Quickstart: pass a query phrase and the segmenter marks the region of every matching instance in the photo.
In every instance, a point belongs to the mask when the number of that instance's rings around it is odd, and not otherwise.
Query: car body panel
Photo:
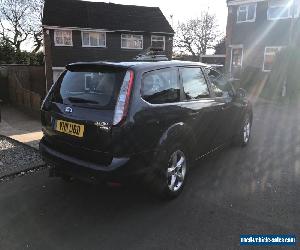
[[[110,165],[115,163],[117,159],[130,159],[123,164],[131,163],[138,166],[133,172],[143,169],[149,169],[153,162],[156,154],[167,143],[187,143],[193,152],[193,158],[198,158],[226,143],[235,135],[240,127],[245,112],[252,112],[252,106],[246,99],[235,96],[229,96],[225,98],[216,97],[211,89],[211,84],[206,75],[207,82],[210,92],[210,96],[202,99],[190,101],[181,100],[180,102],[159,104],[151,104],[141,98],[141,84],[144,74],[150,71],[169,68],[192,67],[199,67],[204,68],[209,66],[199,63],[173,61],[169,62],[163,62],[136,62],[114,63],[108,62],[86,63],[77,63],[66,66],[75,68],[88,65],[123,68],[134,72],[134,83],[129,102],[129,108],[126,120],[117,126],[112,125],[114,113],[112,110],[100,110],[71,106],[72,113],[65,112],[68,105],[51,102],[49,107],[45,108],[45,103],[42,109],[42,123],[45,136],[41,143],[41,150],[45,158],[49,158],[57,147],[58,153],[52,156],[60,162],[65,154],[65,162],[72,162],[76,159],[86,167],[90,164],[94,170],[103,173],[103,166],[108,167],[107,171],[115,169]],[[84,138],[78,138],[55,131],[53,122],[58,119],[85,125],[85,134]],[[180,75],[178,70],[178,80],[180,80]],[[89,164],[83,164],[83,162],[89,162]],[[69,147],[69,151],[64,149]]]

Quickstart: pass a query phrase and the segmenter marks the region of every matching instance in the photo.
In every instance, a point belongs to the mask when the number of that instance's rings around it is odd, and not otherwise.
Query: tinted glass
[[[209,92],[207,84],[201,68],[182,68],[181,71],[183,86],[184,95],[186,100],[196,100],[202,98],[209,97]]]
[[[231,85],[226,79],[223,75],[215,70],[211,69],[207,69],[207,73],[211,83],[212,89],[216,96],[219,97],[228,97],[233,94],[233,89]]]
[[[143,99],[153,104],[169,103],[176,102],[180,101],[180,89],[178,81],[177,72],[177,68],[172,68],[174,69],[169,69],[157,70],[146,74],[143,79],[142,88],[142,95]]]
[[[52,101],[60,103],[68,104],[72,104],[78,106],[95,108],[100,109],[113,109],[116,103],[125,72],[121,70],[108,69],[95,71],[93,70],[85,70],[83,71],[78,70],[74,71],[68,71],[64,72],[58,80],[54,89]]]

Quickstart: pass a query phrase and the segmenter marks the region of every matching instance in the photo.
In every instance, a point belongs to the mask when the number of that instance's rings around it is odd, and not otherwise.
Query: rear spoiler
[[[78,62],[76,63],[72,63],[67,65],[66,68],[67,70],[72,71],[79,71],[77,70],[83,71],[87,69],[92,69],[97,70],[102,69],[107,70],[111,69],[120,70],[125,70],[129,68],[131,66],[129,65],[125,65],[118,63],[100,62]]]

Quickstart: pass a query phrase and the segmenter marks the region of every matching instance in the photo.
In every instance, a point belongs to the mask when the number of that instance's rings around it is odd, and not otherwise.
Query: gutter
[[[147,31],[143,31],[125,30],[116,30],[100,29],[90,28],[72,27],[52,26],[50,25],[42,25],[43,30],[44,29],[55,30],[72,30],[87,31],[104,32],[126,32],[143,33],[148,33],[148,32],[152,34],[159,34],[174,35],[175,33],[176,32],[170,33],[172,32],[154,31],[150,31],[152,32]]]
[[[227,6],[233,6],[247,4],[252,3],[265,2],[268,0],[234,0],[230,1],[230,0],[227,2]]]

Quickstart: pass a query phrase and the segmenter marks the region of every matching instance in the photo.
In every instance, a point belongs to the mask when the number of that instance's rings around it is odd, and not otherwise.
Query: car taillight
[[[124,120],[128,112],[129,104],[130,97],[134,79],[134,72],[130,70],[131,71],[127,71],[122,84],[119,95],[115,110],[114,116],[113,125],[117,125],[122,121]]]

